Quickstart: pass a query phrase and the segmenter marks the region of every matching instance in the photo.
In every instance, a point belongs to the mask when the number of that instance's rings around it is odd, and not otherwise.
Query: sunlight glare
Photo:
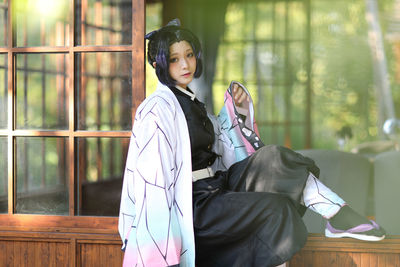
[[[30,0],[35,2],[35,7],[39,14],[43,15],[44,16],[55,15],[59,13],[62,5],[60,3],[63,1],[45,0]]]

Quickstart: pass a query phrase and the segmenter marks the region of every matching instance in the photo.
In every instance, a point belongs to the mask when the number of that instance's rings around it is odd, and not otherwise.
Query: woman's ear
[[[153,68],[156,68],[156,62],[153,62],[152,66],[153,64]]]

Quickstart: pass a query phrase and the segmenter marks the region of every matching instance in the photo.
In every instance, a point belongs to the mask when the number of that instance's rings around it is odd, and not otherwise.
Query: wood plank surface
[[[0,245],[1,252],[0,259],[0,266],[37,266],[69,266],[69,260],[65,253],[68,253],[69,248],[67,243],[63,243],[47,241],[23,241],[1,240]]]
[[[120,246],[116,245],[99,243],[81,243],[78,247],[79,261],[82,266],[99,266],[99,264],[106,266],[122,266],[123,254]]]
[[[342,239],[335,239],[327,238],[321,235],[311,234],[304,248],[293,257],[289,263],[289,267],[347,267],[351,266],[364,267],[400,267],[400,236],[390,236],[385,240],[378,242],[367,242],[344,238]]]

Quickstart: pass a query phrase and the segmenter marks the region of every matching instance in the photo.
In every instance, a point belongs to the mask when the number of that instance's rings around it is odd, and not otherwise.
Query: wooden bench
[[[304,248],[292,258],[287,267],[349,267],[353,266],[362,267],[400,267],[400,236],[392,235],[381,241],[377,242],[368,242],[345,238],[336,239],[332,238],[327,238],[321,234],[309,234],[308,240]]]

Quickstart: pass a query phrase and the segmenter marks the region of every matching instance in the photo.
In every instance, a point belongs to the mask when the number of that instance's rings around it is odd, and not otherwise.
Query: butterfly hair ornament
[[[169,22],[164,27],[160,27],[162,28],[150,32],[145,35],[145,39],[150,40],[154,39],[156,34],[162,30],[167,27],[173,26],[180,27],[181,25],[180,21],[177,17]]]

